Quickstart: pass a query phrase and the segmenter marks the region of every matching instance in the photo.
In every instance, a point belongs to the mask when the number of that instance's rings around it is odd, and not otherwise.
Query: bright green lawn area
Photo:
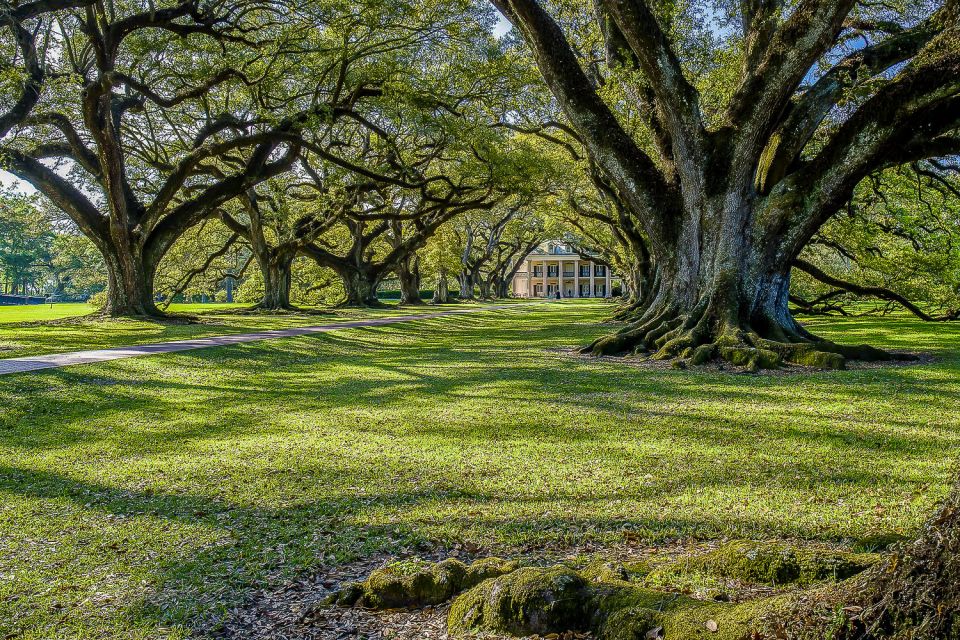
[[[426,313],[459,308],[475,308],[477,304],[447,305],[440,307],[403,307],[388,303],[382,308],[371,310],[344,308],[309,309],[309,313],[242,313],[250,305],[234,304],[174,304],[167,310],[170,314],[191,316],[197,321],[191,324],[125,319],[104,320],[93,314],[93,308],[85,304],[42,305],[18,306],[0,306],[0,358],[8,358],[71,351],[133,345],[273,329],[324,324],[364,318]],[[60,319],[58,323],[46,323],[41,321]]]
[[[270,586],[297,572],[420,544],[440,547],[466,541],[503,554],[544,544],[619,543],[626,529],[654,544],[675,538],[798,538],[842,542],[881,532],[913,532],[948,488],[960,441],[960,327],[901,319],[817,320],[816,331],[831,338],[930,350],[940,359],[929,365],[780,377],[655,371],[617,362],[572,358],[559,349],[583,344],[608,329],[599,323],[611,309],[601,302],[565,302],[122,361],[0,378],[0,637],[183,637],[190,628],[209,625],[256,587]]]
[[[45,321],[89,314],[95,311],[93,307],[85,303],[54,303],[56,304],[28,305],[0,305],[0,325],[28,322]]]

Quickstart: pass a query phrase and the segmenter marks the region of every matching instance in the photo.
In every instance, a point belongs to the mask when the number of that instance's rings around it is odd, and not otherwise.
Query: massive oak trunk
[[[414,253],[409,254],[399,261],[396,271],[399,279],[401,294],[400,303],[407,305],[420,305],[424,303],[420,293],[421,278],[419,268],[419,257]]]
[[[685,358],[698,365],[715,358],[752,369],[775,367],[785,361],[820,367],[843,368],[846,358],[885,358],[887,354],[865,346],[851,347],[838,345],[813,336],[794,320],[788,306],[791,264],[794,254],[789,235],[750,235],[741,230],[757,227],[758,219],[771,213],[729,193],[715,198],[709,206],[676,213],[682,222],[670,247],[655,254],[648,291],[635,298],[628,312],[620,316],[629,323],[618,333],[600,338],[586,349],[591,353],[602,355],[649,351],[657,358]]]
[[[290,299],[290,293],[292,281],[292,268],[293,256],[285,253],[272,252],[265,256],[257,256],[262,275],[264,287],[264,295],[258,306],[266,310],[284,310],[293,309]]]
[[[523,35],[544,78],[569,122],[569,131],[591,161],[591,176],[604,196],[617,205],[613,223],[627,231],[635,227],[649,246],[651,285],[626,316],[630,323],[619,333],[599,339],[586,350],[599,354],[651,351],[659,358],[688,358],[696,364],[717,358],[755,369],[789,361],[823,367],[843,367],[846,357],[887,357],[873,348],[839,346],[810,335],[792,319],[788,308],[789,266],[818,229],[845,204],[860,181],[877,169],[958,151],[960,138],[950,135],[960,124],[960,31],[955,1],[930,11],[926,19],[828,64],[824,61],[840,42],[856,0],[811,0],[783,13],[779,3],[732,3],[742,20],[745,59],[720,110],[720,118],[707,119],[698,83],[684,65],[681,44],[647,0],[597,0],[592,4],[607,54],[607,80],[620,86],[639,105],[629,116],[643,119],[643,143],[597,91],[601,63],[588,74],[547,3],[536,0],[492,0]],[[843,118],[833,118],[834,108],[856,92]],[[908,60],[882,82],[870,81]]]
[[[105,252],[104,256],[108,274],[107,304],[103,311],[110,316],[157,316],[162,315],[155,305],[153,290],[155,267],[135,258],[131,253]]]
[[[346,297],[344,304],[348,306],[367,307],[381,305],[376,293],[381,277],[378,272],[365,269],[340,266],[335,269],[342,279]]]

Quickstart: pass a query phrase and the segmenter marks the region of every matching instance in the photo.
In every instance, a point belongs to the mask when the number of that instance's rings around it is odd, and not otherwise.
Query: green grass
[[[585,542],[618,543],[627,529],[652,544],[678,538],[801,538],[819,541],[846,541],[881,532],[913,533],[948,487],[960,439],[960,326],[895,319],[818,320],[814,330],[833,339],[930,350],[939,358],[935,364],[781,377],[653,371],[613,361],[570,358],[559,349],[583,344],[610,329],[599,324],[611,308],[600,301],[568,301],[528,307],[0,377],[0,637],[45,638],[185,637],[190,629],[211,624],[250,593],[304,570],[387,552],[471,542],[494,552]]]
[[[0,305],[0,325],[15,323],[47,321],[89,314],[94,311],[94,307],[85,303],[54,303],[56,304],[30,305]]]
[[[0,306],[0,359],[90,349],[116,347],[247,332],[341,322],[363,318],[425,313],[460,308],[474,308],[477,304],[458,304],[439,307],[404,307],[388,303],[384,307],[373,310],[349,308],[308,309],[309,313],[241,313],[250,305],[232,304],[175,304],[170,306],[169,313],[182,316],[187,315],[195,318],[196,323],[186,324],[135,319],[116,319],[104,320],[93,314],[93,308],[85,304],[68,304],[49,306]],[[42,320],[62,320],[56,323],[46,323]]]

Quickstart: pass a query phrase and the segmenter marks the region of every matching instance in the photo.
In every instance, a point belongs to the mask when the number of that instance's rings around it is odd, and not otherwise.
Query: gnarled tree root
[[[723,322],[706,311],[705,304],[689,314],[681,314],[673,307],[666,307],[656,312],[648,312],[616,333],[599,338],[579,352],[600,356],[648,353],[658,360],[674,360],[686,365],[702,365],[712,361],[723,361],[753,372],[763,369],[774,369],[788,363],[822,369],[844,369],[848,360],[880,361],[894,359],[893,354],[867,345],[842,345],[815,337],[800,330],[773,325],[762,333],[750,326]]]
[[[661,637],[683,639],[708,636],[720,639],[762,638],[768,614],[790,610],[799,600],[795,594],[817,593],[876,564],[880,556],[783,543],[739,541],[687,557],[647,561],[628,565],[600,560],[580,570],[562,564],[549,567],[519,567],[516,563],[490,558],[467,565],[453,558],[434,564],[405,563],[374,571],[364,583],[350,583],[327,599],[328,604],[359,605],[377,609],[435,605],[454,597],[448,618],[448,630],[453,637],[480,631],[519,636],[559,634],[570,631],[589,631],[602,640],[632,640]],[[684,596],[657,586],[682,582],[685,577],[697,579],[724,578],[757,585],[813,587],[814,591],[791,591],[791,595],[777,595],[739,604]]]

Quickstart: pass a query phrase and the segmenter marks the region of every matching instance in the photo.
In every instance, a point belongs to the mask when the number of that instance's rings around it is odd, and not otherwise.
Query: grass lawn
[[[55,320],[69,317],[80,316],[92,313],[95,308],[85,303],[54,303],[56,304],[30,305],[0,305],[0,325],[15,323],[33,322]]]
[[[900,319],[816,320],[814,330],[832,339],[930,351],[939,359],[933,364],[788,376],[759,376],[650,370],[613,361],[571,358],[562,351],[611,330],[600,323],[612,307],[600,301],[566,302],[0,377],[0,638],[178,638],[213,623],[252,590],[312,568],[415,547],[470,543],[499,554],[545,544],[620,543],[625,533],[653,545],[679,538],[791,538],[843,542],[883,532],[913,532],[948,488],[960,443],[960,326]],[[108,322],[94,339],[104,343],[141,334]],[[42,349],[63,327],[36,327],[48,331],[26,348]],[[220,331],[234,319],[216,319]],[[163,337],[178,327],[155,329]]]
[[[93,314],[94,309],[85,303],[48,305],[0,306],[0,359],[70,351],[116,347],[255,331],[322,324],[365,318],[415,314],[458,308],[475,308],[477,304],[445,305],[441,307],[403,307],[388,303],[381,309],[369,310],[342,308],[308,309],[309,313],[270,314],[257,312],[243,313],[251,305],[235,304],[172,304],[168,310],[170,314],[189,315],[197,321],[190,324],[124,319],[103,320]],[[44,320],[61,320],[56,323],[48,323]]]

